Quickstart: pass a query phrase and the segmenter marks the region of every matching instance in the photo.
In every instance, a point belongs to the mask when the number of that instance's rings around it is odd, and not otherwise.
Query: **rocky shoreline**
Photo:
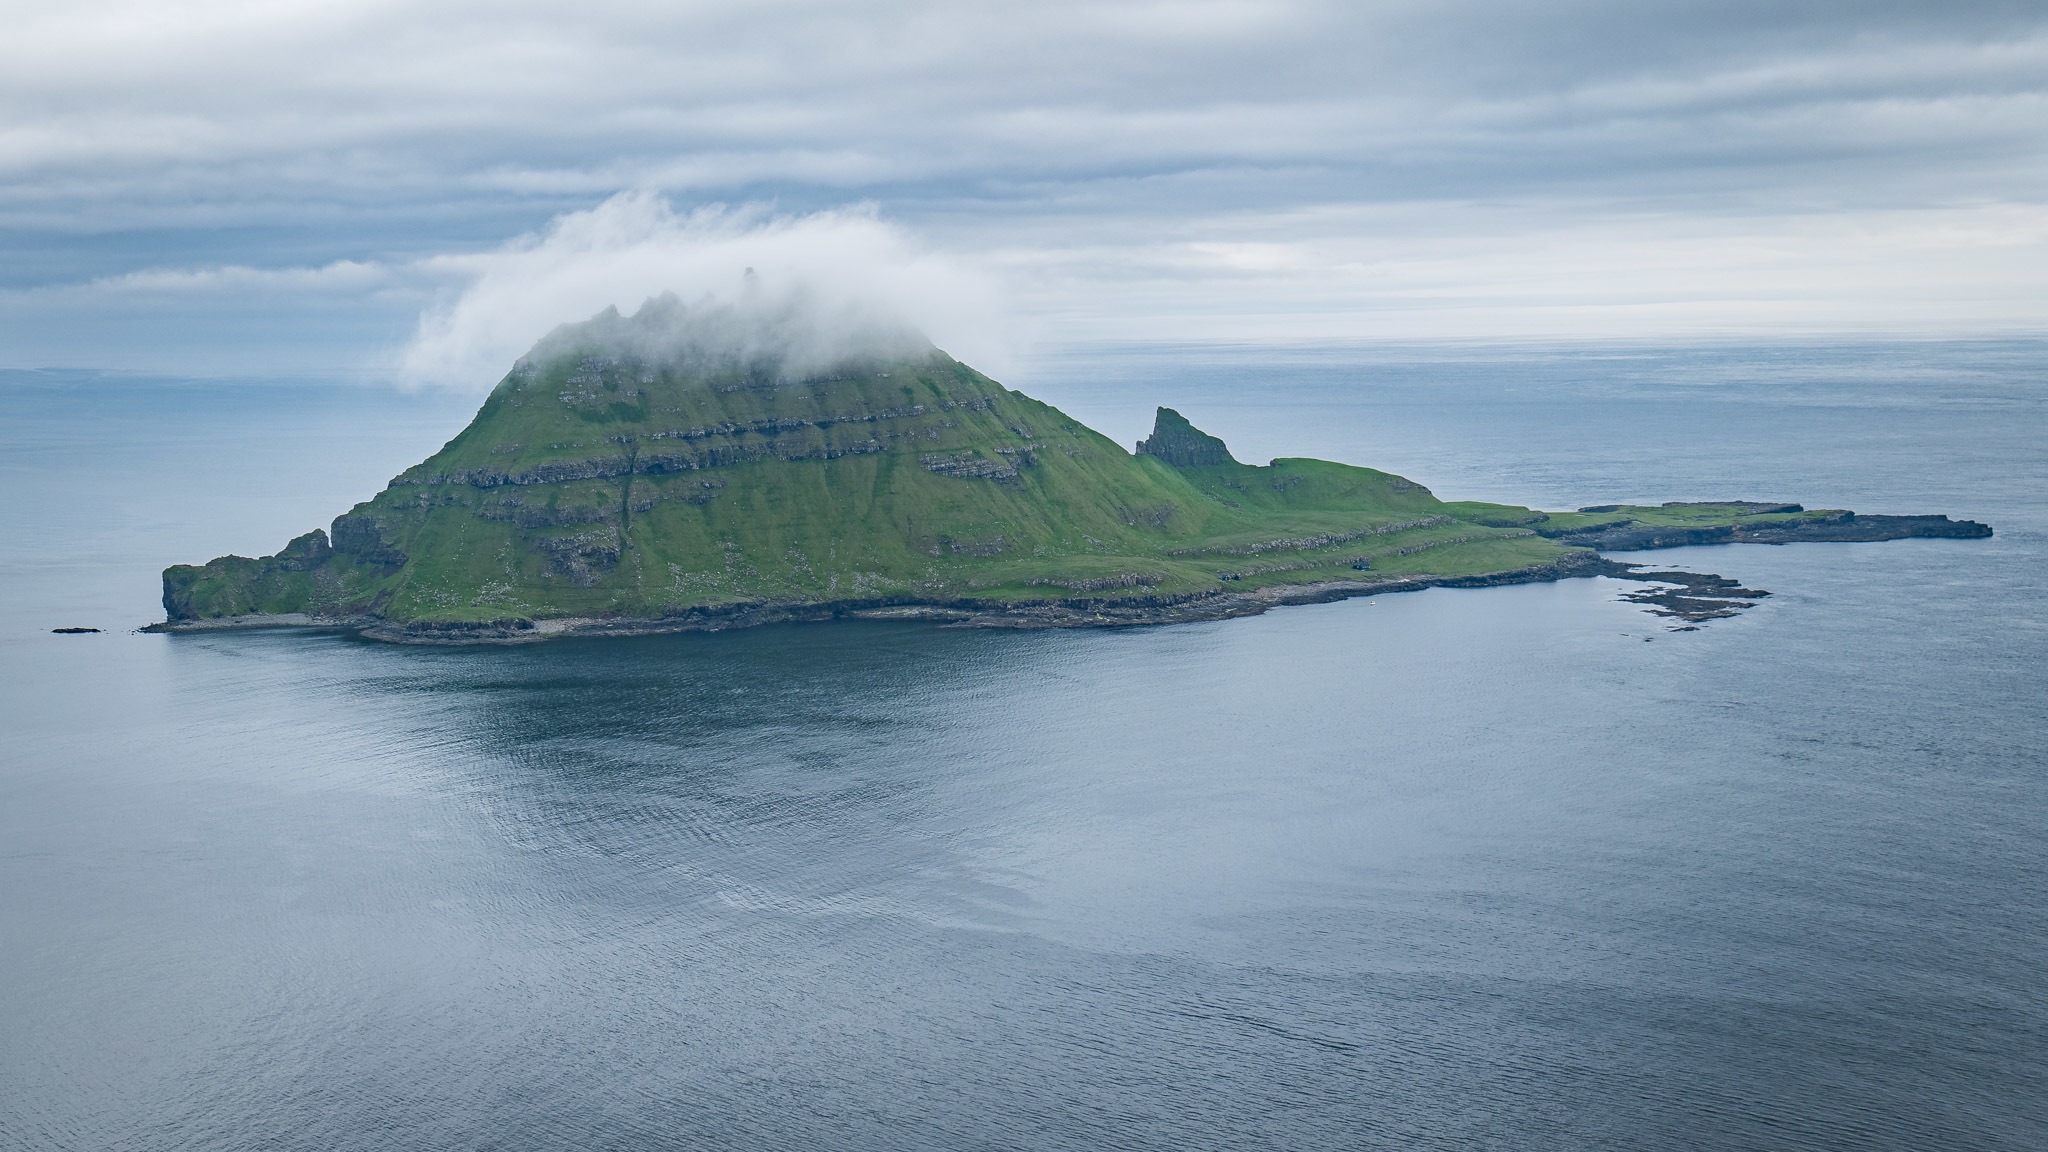
[[[163,569],[164,632],[273,627],[347,628],[373,640],[432,644],[509,643],[559,636],[718,630],[768,623],[850,618],[923,619],[950,626],[1034,628],[1128,626],[1247,616],[1276,606],[1390,592],[1632,574],[1600,553],[1686,545],[1988,537],[1989,526],[1940,516],[1883,516],[1748,500],[1595,505],[1570,512],[1439,498],[1421,483],[1372,468],[1295,456],[1248,465],[1172,408],[1157,409],[1152,434],[1132,451],[902,332],[820,373],[785,374],[729,339],[727,312],[663,295],[629,318],[614,310],[556,329],[506,375],[458,435],[374,496],[264,557],[229,555]],[[1689,624],[1730,614],[1756,599],[1732,581],[1675,573],[1651,578],[1636,603]],[[781,348],[787,332],[762,328],[759,349]]]
[[[1673,630],[1694,630],[1700,622],[1734,616],[1770,593],[1715,574],[1660,569],[1613,560],[1591,549],[1640,550],[1727,543],[1864,542],[1912,538],[1983,538],[1993,535],[1989,525],[1941,516],[1885,516],[1844,512],[1821,519],[1749,526],[1674,529],[1615,523],[1587,529],[1538,532],[1564,543],[1588,547],[1550,564],[1476,575],[1446,576],[1419,574],[1173,594],[1015,601],[987,598],[932,600],[877,598],[816,602],[760,602],[691,609],[668,617],[567,617],[539,620],[519,618],[466,622],[398,623],[374,616],[325,616],[297,613],[156,622],[140,630],[157,634],[276,628],[346,631],[377,641],[422,645],[517,644],[564,637],[621,636],[724,630],[768,624],[851,619],[929,621],[943,626],[1026,629],[1141,626],[1226,619],[1260,614],[1272,608],[1442,587],[1472,588],[1600,576],[1644,582],[1653,586],[1621,595],[1624,601],[1644,605],[1653,615],[1684,622]],[[1772,505],[1769,510],[1798,511],[1798,505]]]
[[[296,613],[154,623],[141,631],[172,634],[279,628],[344,631],[382,642],[421,645],[519,644],[564,637],[626,636],[724,630],[770,624],[850,619],[927,621],[950,627],[1034,629],[1142,626],[1227,619],[1260,614],[1275,607],[1319,603],[1438,587],[1475,588],[1600,576],[1675,585],[1675,589],[1650,589],[1624,594],[1623,600],[1648,605],[1654,614],[1693,622],[1730,616],[1770,593],[1740,587],[1737,582],[1718,575],[1645,569],[1645,565],[1619,562],[1589,551],[1568,556],[1556,563],[1486,574],[1450,577],[1423,575],[1274,585],[1261,588],[1163,596],[1082,597],[1029,601],[965,598],[931,601],[874,599],[811,603],[757,603],[692,610],[664,618],[600,617],[401,624],[374,617],[325,617]]]
[[[1539,524],[1533,530],[1539,535],[1565,543],[1612,551],[1626,551],[1726,543],[1875,542],[1909,538],[1985,538],[1993,535],[1992,527],[1973,520],[1954,521],[1945,515],[1863,515],[1843,510],[1812,519],[1698,527],[1641,526],[1629,521],[1585,528],[1551,529]],[[1754,508],[1758,513],[1793,513],[1805,511],[1799,504],[1753,504],[1746,502],[1729,502],[1722,506]],[[1605,512],[1613,506],[1594,506],[1581,512]]]

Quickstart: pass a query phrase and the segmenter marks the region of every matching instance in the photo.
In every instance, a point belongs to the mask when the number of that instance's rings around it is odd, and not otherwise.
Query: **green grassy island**
[[[1593,507],[1565,514],[1474,502],[1443,502],[1423,486],[1387,472],[1306,458],[1248,465],[1168,408],[1134,454],[1049,406],[1005,387],[905,332],[826,341],[715,304],[689,308],[665,296],[628,318],[613,311],[556,330],[511,370],[460,435],[370,499],[265,558],[226,557],[164,571],[165,630],[285,624],[353,627],[374,638],[419,642],[511,641],[551,635],[671,631],[838,617],[923,618],[985,626],[1075,626],[1166,622],[1245,615],[1273,606],[1440,585],[1486,585],[1630,571],[1598,551],[1706,543],[1990,536],[1988,526],[1939,516],[1888,517],[1748,502]]]

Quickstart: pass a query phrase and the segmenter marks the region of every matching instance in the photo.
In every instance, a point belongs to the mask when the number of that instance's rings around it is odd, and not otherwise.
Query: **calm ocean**
[[[1690,349],[1124,350],[1051,359],[1007,380],[1129,444],[1167,403],[1251,460],[1306,454],[1405,473],[1442,495],[1545,506],[1735,497],[1986,520],[1994,539],[1685,549],[1634,557],[1722,573],[1775,594],[1742,617],[1675,634],[1601,580],[1380,596],[1232,621],[1119,631],[985,632],[869,622],[476,650],[395,648],[326,634],[147,635],[163,564],[269,551],[369,495],[460,428],[476,399],[347,388],[0,373],[0,1149],[1757,1149],[2040,1150],[2048,1130],[2048,343]]]

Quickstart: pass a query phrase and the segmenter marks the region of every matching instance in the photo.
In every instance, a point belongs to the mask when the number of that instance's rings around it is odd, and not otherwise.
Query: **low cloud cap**
[[[933,353],[932,343],[901,318],[851,300],[831,300],[804,286],[774,290],[750,272],[739,298],[727,301],[711,295],[689,305],[672,292],[650,298],[630,317],[611,307],[584,322],[560,325],[518,362],[521,368],[579,352],[598,352],[706,374],[733,369],[779,377],[804,377],[854,365],[919,358]]]
[[[931,347],[926,333],[969,362],[1001,361],[1005,347],[993,283],[962,262],[922,248],[867,207],[776,217],[759,208],[710,208],[682,216],[658,195],[628,192],[589,210],[561,216],[542,234],[521,238],[492,253],[440,259],[441,270],[469,281],[452,299],[427,311],[399,362],[400,377],[410,383],[485,389],[543,335],[554,343],[600,332],[665,358],[692,353],[781,361],[785,371],[810,372],[847,357],[908,354]],[[566,321],[595,315],[588,325],[556,330]],[[644,302],[629,320],[619,313]]]

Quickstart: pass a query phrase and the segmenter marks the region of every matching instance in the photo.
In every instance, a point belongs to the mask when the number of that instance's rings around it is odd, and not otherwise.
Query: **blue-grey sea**
[[[1632,557],[1722,573],[1774,594],[1742,616],[1675,633],[1603,580],[1392,595],[1156,629],[1021,632],[862,622],[469,650],[392,647],[327,633],[149,635],[162,565],[274,549],[369,495],[460,428],[476,398],[289,382],[200,383],[62,372],[0,374],[0,1147],[10,1150],[503,1149],[1754,1149],[2041,1150],[2048,1131],[2048,343],[1748,347],[1115,348],[1043,358],[1007,380],[1129,443],[1167,403],[1253,460],[1307,454],[1405,473],[1443,495],[1566,508],[1618,501],[1745,498],[1986,520],[1993,539],[1695,548]]]

